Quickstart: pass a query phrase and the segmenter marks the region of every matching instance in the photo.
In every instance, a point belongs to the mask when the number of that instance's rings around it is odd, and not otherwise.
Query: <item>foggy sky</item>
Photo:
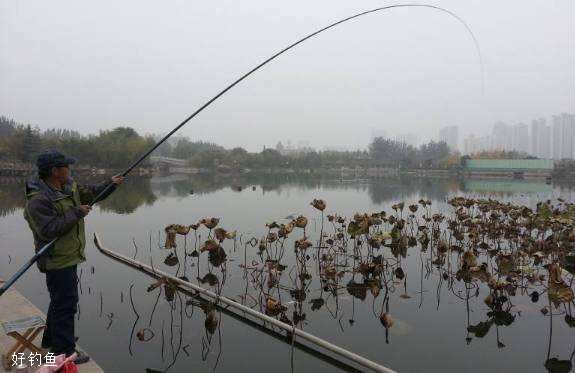
[[[497,119],[513,124],[562,112],[575,112],[575,2],[571,0],[543,1],[450,0],[428,2],[454,11],[470,25],[480,44],[484,64],[485,94],[481,89],[480,65],[470,36],[457,20],[431,9],[410,8],[369,15],[333,29],[287,53],[226,94],[180,132],[196,140],[214,141],[227,147],[240,146],[257,151],[280,140],[307,141],[319,148],[328,145],[366,146],[373,128],[385,129],[389,135],[416,132],[421,139],[436,138],[440,126],[459,125],[461,137],[472,131],[480,135],[489,132]],[[294,0],[287,2],[256,0],[183,1],[103,0],[93,2],[28,0],[24,1],[0,0],[0,114],[45,128],[64,127],[91,134],[120,125],[132,126],[142,133],[165,133],[237,77],[286,45],[324,25],[357,12],[395,3],[382,1]]]

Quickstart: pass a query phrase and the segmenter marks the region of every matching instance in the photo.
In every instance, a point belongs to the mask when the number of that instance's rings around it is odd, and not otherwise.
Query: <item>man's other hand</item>
[[[92,208],[90,205],[80,205],[79,207],[83,212],[86,215],[88,215]]]
[[[122,184],[124,180],[124,177],[120,175],[114,175],[111,180],[113,184],[117,186]]]

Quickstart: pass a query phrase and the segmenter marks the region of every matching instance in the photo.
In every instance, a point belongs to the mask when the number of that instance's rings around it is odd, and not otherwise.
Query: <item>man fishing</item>
[[[50,297],[50,301],[42,343],[43,348],[48,349],[56,355],[77,353],[76,364],[89,362],[89,357],[84,353],[76,350],[74,326],[74,316],[77,311],[78,297],[78,288],[77,265],[85,261],[85,242],[84,219],[90,212],[92,200],[112,182],[113,186],[103,197],[107,197],[123,180],[123,176],[114,176],[109,180],[96,185],[78,185],[70,176],[70,165],[75,164],[75,159],[67,157],[58,151],[46,151],[37,157],[38,178],[30,181],[26,185],[26,196],[27,200],[24,215],[33,233],[36,251],[54,239],[59,237],[54,246],[49,252],[38,259],[37,264],[40,271],[46,274],[46,282]]]

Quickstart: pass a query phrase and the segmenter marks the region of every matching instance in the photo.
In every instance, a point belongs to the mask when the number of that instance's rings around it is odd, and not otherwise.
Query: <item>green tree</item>
[[[20,154],[19,159],[23,161],[32,162],[34,161],[41,150],[41,140],[37,129],[32,129],[31,125],[27,125],[24,131],[21,136],[21,150]]]

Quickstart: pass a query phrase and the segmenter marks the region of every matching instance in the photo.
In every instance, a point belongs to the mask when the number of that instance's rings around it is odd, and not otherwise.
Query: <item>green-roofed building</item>
[[[553,160],[547,159],[468,159],[465,163],[465,171],[471,175],[475,174],[486,175],[492,174],[497,176],[502,175],[507,175],[515,177],[531,176],[546,177],[550,176],[554,166]]]

